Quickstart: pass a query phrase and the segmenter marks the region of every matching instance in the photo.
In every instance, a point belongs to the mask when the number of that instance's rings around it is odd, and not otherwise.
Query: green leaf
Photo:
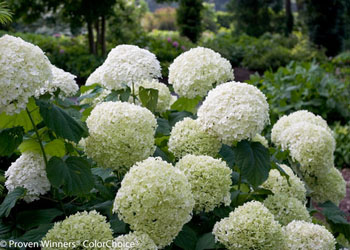
[[[26,193],[26,189],[25,189],[21,187],[16,187],[12,192],[8,193],[3,202],[0,206],[0,217],[4,217],[2,216],[8,217],[11,211],[11,210],[15,205],[18,200],[24,197]]]
[[[112,169],[98,168],[93,168],[91,169],[92,173],[93,174],[99,176],[104,181],[108,178],[112,176],[113,169],[112,171]]]
[[[128,102],[131,94],[131,92],[130,88],[126,88],[128,89],[123,89],[115,91],[116,90],[112,90],[112,91],[105,99],[105,101],[117,101]]]
[[[177,122],[182,120],[186,117],[189,117],[194,119],[195,118],[193,114],[189,112],[185,111],[180,111],[182,112],[174,112],[170,113],[168,118],[171,127],[173,127]]]
[[[63,215],[62,211],[55,208],[50,208],[48,209],[39,209],[27,211],[19,212],[16,216],[16,225],[20,227],[20,228],[24,230],[28,230],[38,226],[42,224],[46,224],[52,222],[52,220],[59,216]]]
[[[65,142],[61,139],[54,139],[54,140],[48,143],[44,146],[44,149],[47,154],[51,156],[63,157],[66,153],[66,151]]]
[[[268,177],[270,169],[271,169],[270,158],[269,150],[261,144],[257,142],[251,142],[244,140],[245,141],[240,141],[234,149],[234,153],[236,162],[241,172],[242,178],[245,178],[252,186],[257,187],[263,183]]]
[[[122,234],[127,233],[127,225],[121,220],[116,216],[118,215],[114,215],[114,219],[113,217],[110,221],[111,227],[112,228],[114,233]]]
[[[94,89],[98,89],[103,88],[97,83],[93,84],[88,86],[84,85],[80,87],[80,91],[81,93],[85,93],[89,91],[90,90]]]
[[[91,170],[89,162],[85,159],[80,157],[71,156],[64,161],[60,158],[56,157],[52,157],[49,161],[46,171],[47,171],[47,176],[51,183],[54,187],[58,188],[62,186],[64,191],[67,195],[82,195],[90,192],[94,185],[94,179]]]
[[[219,153],[222,158],[226,161],[227,165],[232,169],[235,163],[234,156],[234,152],[232,148],[230,146],[223,144],[221,149]]]
[[[167,163],[172,163],[172,159],[168,156],[166,152],[165,152],[160,148],[157,146],[155,151],[153,155],[153,157],[161,157],[162,159],[163,160],[169,162]]]
[[[185,225],[182,230],[175,239],[174,242],[175,245],[185,250],[194,250],[196,247],[197,237],[195,231],[191,229],[188,225]]]
[[[19,114],[15,114],[11,116],[10,116],[5,113],[4,112],[0,114],[0,129],[11,128],[21,126],[19,127],[23,127],[25,132],[29,132],[28,131],[33,129],[33,127],[26,110],[22,110]],[[42,119],[40,115],[39,110],[35,103],[35,101],[32,97],[27,104],[27,108],[30,112],[34,122],[37,126],[42,120]]]
[[[31,152],[40,154],[42,153],[41,150],[40,145],[36,140],[32,139],[29,139],[24,141],[19,145],[18,149],[22,154],[26,152]]]
[[[23,127],[13,127],[15,128],[11,128],[0,130],[0,156],[8,156],[12,154],[21,143],[23,139],[24,131]]]
[[[200,250],[215,249],[216,246],[215,239],[214,235],[211,232],[209,233],[204,234],[198,239],[195,250]]]
[[[165,119],[161,118],[157,118],[157,122],[158,126],[156,130],[156,137],[165,136],[170,135],[171,129],[169,122]]]
[[[59,136],[74,142],[79,143],[80,139],[88,134],[87,130],[83,124],[70,116],[66,111],[55,105],[42,100],[37,100],[37,104],[40,108],[40,113],[47,127],[51,129]]]
[[[192,99],[190,99],[183,97],[178,98],[172,105],[171,108],[173,110],[181,111],[185,111],[193,113],[193,114],[197,112],[196,111],[198,105],[202,98],[198,96],[196,98]]]
[[[139,92],[138,94],[141,102],[143,106],[150,110],[153,114],[154,113],[157,107],[158,99],[158,90],[149,88],[145,88],[141,86],[139,88]]]
[[[53,226],[54,224],[50,223],[52,224],[43,224],[38,227],[38,228],[28,231],[20,237],[16,239],[16,241],[23,242],[37,242],[41,240]]]

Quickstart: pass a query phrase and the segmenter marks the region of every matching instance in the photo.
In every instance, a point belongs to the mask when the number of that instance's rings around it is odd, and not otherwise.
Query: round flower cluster
[[[149,88],[158,90],[158,101],[156,109],[156,112],[160,112],[160,113],[164,112],[168,109],[170,108],[171,97],[171,93],[166,85],[158,81],[159,80],[145,80],[137,84],[137,89],[136,87],[135,90],[135,95],[138,95],[139,89],[138,90],[139,87],[143,87],[147,89]]]
[[[282,165],[279,165],[286,173],[289,177],[289,185],[286,177],[282,176],[278,170],[274,169],[270,170],[268,179],[261,185],[264,188],[269,190],[275,194],[285,194],[289,196],[289,197],[293,197],[296,198],[304,203],[306,200],[306,189],[303,182],[298,178],[288,166],[284,165],[280,164]]]
[[[232,184],[231,175],[232,171],[226,164],[226,163],[219,159],[215,159],[209,156],[205,156],[185,155],[176,165],[176,167],[183,171],[191,185],[192,191],[194,197],[195,203],[194,211],[198,213],[203,212],[201,211],[209,212],[223,203],[227,206],[231,203],[230,190]]]
[[[155,149],[154,142],[155,131],[157,123],[153,114],[145,108],[124,102],[103,102],[95,107],[86,121],[89,131],[89,135],[84,141],[86,154],[96,162],[100,167],[111,168],[119,171],[124,174],[135,162],[143,160],[147,158],[154,153]]]
[[[329,200],[338,205],[342,199],[346,196],[346,182],[343,177],[341,173],[334,167],[332,167],[329,172],[316,176],[312,176],[306,175],[304,179],[306,183],[312,191],[311,196],[314,200],[321,203],[325,202]]]
[[[0,113],[5,112],[9,115],[16,113],[18,113],[26,107],[29,98],[35,95],[37,91],[48,83],[52,81],[51,63],[40,48],[32,44],[26,42],[19,38],[7,35],[3,35],[0,39]]]
[[[85,249],[84,245],[95,242],[106,242],[113,240],[113,233],[110,227],[110,224],[106,221],[106,217],[101,215],[97,211],[85,212],[79,212],[75,214],[70,216],[64,220],[60,222],[55,223],[54,227],[48,231],[43,240],[49,242],[53,245],[53,242],[59,243],[65,242],[75,244],[75,247],[62,247],[56,246],[53,248],[47,247],[43,247],[43,250],[57,250],[80,249]],[[108,247],[103,248],[95,246],[95,247],[88,248],[93,250],[108,249]]]
[[[34,153],[24,153],[14,162],[11,165],[5,173],[6,180],[5,185],[9,192],[13,191],[16,187],[24,187],[27,191],[26,195],[23,199],[28,203],[39,199],[39,195],[44,195],[49,191],[51,186],[46,174],[46,169],[44,160],[42,155]]]
[[[201,47],[197,47],[181,54],[181,55],[176,58],[169,68],[169,83],[173,85],[175,91],[179,96],[189,98],[195,98],[197,95],[202,97],[206,95],[208,91],[212,89],[214,84],[220,84],[234,79],[233,70],[229,61],[225,59],[219,54],[210,49]]]
[[[281,225],[287,225],[294,220],[301,220],[311,222],[311,218],[305,205],[299,200],[286,194],[277,194],[275,195],[270,195],[264,200],[264,204],[270,211],[274,215],[276,220],[280,222]]]
[[[215,236],[216,240],[225,245],[225,247],[231,250],[252,249],[263,249],[276,250],[283,249],[282,244],[283,240],[281,227],[279,223],[274,220],[274,215],[261,203],[257,201],[251,201],[237,208],[227,217],[216,223],[213,229],[213,233]]]
[[[52,94],[59,89],[60,89],[60,96],[64,96],[69,97],[74,95],[78,92],[79,88],[75,80],[76,76],[68,72],[63,71],[65,70],[60,69],[53,65],[51,65],[52,75],[53,73],[53,78],[52,82],[48,82],[44,87],[40,89],[40,94],[48,93]]]
[[[264,94],[254,86],[245,83],[235,82],[229,82],[218,86],[214,89],[210,91],[202,106],[198,109],[198,115],[199,121],[210,133],[217,134],[224,144],[230,145],[235,141],[240,141],[246,139],[252,139],[256,134],[260,133],[269,122],[269,107]]]
[[[89,82],[99,80],[102,85],[108,89],[115,90],[124,89],[126,84],[131,88],[134,82],[135,85],[143,80],[149,80],[161,77],[161,68],[159,62],[154,54],[146,50],[133,45],[119,45],[110,51],[106,60],[101,67],[97,69],[96,75],[91,79],[89,79]]]
[[[307,250],[334,250],[336,242],[333,236],[324,226],[318,225],[303,221],[293,221],[283,228],[283,231],[285,239],[286,249]]]
[[[172,129],[168,144],[169,148],[169,151],[173,153],[176,158],[180,158],[188,154],[201,155],[208,155],[214,157],[218,154],[221,147],[221,143],[218,137],[214,135],[210,134],[204,130],[199,122],[190,118],[186,118],[181,121],[176,123]]]
[[[291,113],[292,114],[282,116],[273,127],[271,133],[271,140],[277,145],[281,145],[283,141],[283,137],[281,135],[285,130],[293,125],[298,123],[301,122],[307,122],[324,128],[331,133],[332,133],[326,122],[322,117],[305,110],[302,110]]]
[[[335,149],[335,140],[332,135],[328,130],[320,126],[307,122],[300,122],[289,127],[281,133],[282,141],[281,146],[283,150],[289,150],[292,158],[300,163],[300,168],[303,173],[308,173],[319,174],[328,172],[333,164],[334,158],[333,153]]]
[[[159,248],[169,245],[181,230],[184,224],[191,220],[194,201],[190,185],[185,175],[177,168],[159,158],[150,157],[144,161],[136,163],[124,177],[115,199],[113,211],[118,213],[119,218],[130,225],[133,230],[147,233]]]
[[[264,147],[269,148],[268,142],[266,138],[263,136],[259,134],[256,134],[255,137],[252,138],[253,143],[254,142],[258,142],[261,143]]]
[[[102,84],[102,79],[104,72],[104,67],[102,67],[102,65],[97,68],[96,68],[94,72],[90,74],[90,75],[87,79],[85,85],[88,86],[98,83],[96,84]]]
[[[146,233],[136,232],[130,232],[129,234],[120,236],[115,239],[114,242],[117,246],[114,250],[156,250],[158,249],[154,242],[153,241]]]

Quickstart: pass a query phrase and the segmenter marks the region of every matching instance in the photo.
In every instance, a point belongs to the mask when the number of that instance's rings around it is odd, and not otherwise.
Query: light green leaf
[[[44,146],[44,149],[47,154],[51,156],[63,157],[66,153],[66,149],[64,141],[61,139],[56,139],[48,143]]]
[[[185,111],[190,112],[194,114],[196,113],[197,107],[202,98],[198,96],[199,97],[193,98],[195,99],[190,99],[183,97],[178,98],[172,105],[171,108],[173,110],[181,111]]]
[[[157,107],[158,99],[158,91],[159,90],[140,87],[139,88],[139,97],[142,104],[142,105],[148,109],[153,113],[154,113]]]

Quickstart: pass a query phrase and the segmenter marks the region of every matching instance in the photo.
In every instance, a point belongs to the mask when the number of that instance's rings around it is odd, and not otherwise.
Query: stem
[[[134,105],[136,103],[135,96],[135,86],[133,81],[132,83],[132,91],[133,101]]]
[[[240,172],[239,174],[238,187],[239,192],[240,190],[241,182],[242,178]]]
[[[46,154],[44,150],[43,144],[36,126],[31,115],[29,110],[28,109],[27,107],[26,110],[26,111],[31,122],[37,137],[38,142],[40,146],[43,156],[45,164],[46,169],[48,165],[48,162]]]

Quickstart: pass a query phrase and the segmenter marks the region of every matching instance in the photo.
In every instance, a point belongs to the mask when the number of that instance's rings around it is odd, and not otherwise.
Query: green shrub
[[[350,117],[350,90],[349,82],[344,82],[336,78],[333,74],[328,72],[318,64],[314,62],[293,62],[284,67],[280,67],[275,73],[270,70],[265,72],[262,77],[255,73],[248,82],[259,87],[264,92],[268,99],[271,111],[271,119],[273,124],[282,114],[288,114],[297,110],[306,109],[327,119],[328,123],[332,123],[338,120],[347,121]]]
[[[345,166],[349,167],[350,165],[350,127],[349,125],[341,126],[338,122],[333,128],[334,134],[336,141],[335,159],[335,163],[336,167],[345,167]]]

